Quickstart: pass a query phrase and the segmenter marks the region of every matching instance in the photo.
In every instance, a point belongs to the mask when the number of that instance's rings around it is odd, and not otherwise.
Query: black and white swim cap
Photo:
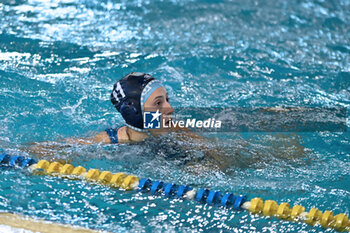
[[[145,131],[143,127],[143,113],[144,105],[146,101],[149,97],[157,88],[162,87],[162,84],[149,74],[138,72],[133,72],[123,77],[121,80],[120,80],[114,84],[113,90],[111,94],[111,102],[122,115],[127,125],[132,128],[139,131]]]

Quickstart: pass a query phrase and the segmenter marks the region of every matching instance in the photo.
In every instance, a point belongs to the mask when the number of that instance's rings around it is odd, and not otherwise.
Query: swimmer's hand
[[[70,145],[57,142],[33,142],[35,143],[31,143],[24,145],[26,146],[21,147],[21,150],[36,156],[40,158],[45,159],[51,160],[52,158],[57,157],[58,154],[63,155],[64,155],[64,149],[66,149],[70,147]]]
[[[63,142],[58,142],[46,141],[44,142],[34,142],[27,144],[21,148],[21,150],[36,156],[40,158],[47,159],[52,158],[58,155],[65,155],[65,154],[64,150],[69,148],[73,145],[67,143],[67,144]]]

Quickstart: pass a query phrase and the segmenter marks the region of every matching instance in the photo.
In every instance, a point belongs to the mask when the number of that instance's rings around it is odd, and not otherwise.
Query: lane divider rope
[[[242,195],[236,196],[231,193],[222,193],[218,191],[201,188],[197,190],[185,185],[179,185],[172,183],[165,183],[161,181],[153,181],[148,178],[144,178],[140,179],[136,176],[123,173],[113,173],[109,171],[101,171],[97,169],[87,169],[81,166],[74,167],[72,164],[62,164],[58,162],[51,162],[44,160],[37,161],[33,159],[20,156],[11,156],[5,153],[0,156],[0,165],[5,166],[23,168],[29,168],[34,174],[59,176],[63,178],[82,178],[92,182],[95,182],[124,190],[137,190],[144,193],[150,193],[154,195],[162,194],[166,197],[182,198],[197,201],[204,204],[221,206],[238,210],[246,209],[253,214],[258,214],[270,217],[276,217],[283,220],[294,221],[302,221],[312,226],[318,224],[325,228],[332,228],[338,231],[350,231],[350,223],[349,218],[344,212],[334,216],[333,212],[328,210],[323,213],[318,208],[312,208],[307,212],[304,206],[298,205],[291,207],[289,203],[284,202],[279,204],[275,201],[271,200],[262,200],[259,196],[248,201],[246,196]]]

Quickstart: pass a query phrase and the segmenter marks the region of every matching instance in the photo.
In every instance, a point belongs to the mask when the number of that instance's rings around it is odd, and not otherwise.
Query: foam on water
[[[305,0],[295,2],[283,1],[209,1],[199,0],[177,1],[105,1],[68,0],[64,1],[4,0],[0,5],[0,147],[11,153],[19,153],[26,143],[40,141],[58,141],[63,138],[89,136],[110,126],[123,124],[122,119],[108,100],[114,82],[131,71],[149,72],[166,84],[172,106],[206,107],[211,106],[335,106],[349,108],[350,100],[350,14],[350,2],[345,0],[327,1]],[[296,132],[292,133],[229,133],[206,134],[219,140],[212,139],[204,146],[208,148],[220,148],[220,156],[227,166],[226,170],[204,169],[196,172],[181,165],[181,158],[175,159],[166,156],[184,153],[176,149],[182,143],[168,138],[135,145],[98,145],[65,147],[55,152],[54,157],[68,159],[74,164],[115,172],[122,171],[144,177],[200,187],[214,188],[221,190],[303,205],[309,209],[316,206],[323,211],[329,209],[350,214],[350,177],[349,132]],[[62,180],[54,177],[42,177],[5,169],[1,169],[0,209],[58,222],[115,232],[132,231],[192,231],[277,232],[320,232],[321,228],[271,219],[181,200],[172,200],[130,192],[126,193],[79,181]],[[202,156],[203,145],[187,143],[188,154],[198,158]]]

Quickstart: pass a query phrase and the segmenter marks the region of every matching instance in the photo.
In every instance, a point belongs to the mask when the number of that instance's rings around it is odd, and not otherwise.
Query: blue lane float
[[[11,156],[8,154],[4,153],[0,155],[0,166],[19,168],[28,168],[36,174],[61,175],[63,179],[71,176],[85,178],[85,179],[125,190],[137,190],[144,193],[150,193],[153,195],[163,195],[168,198],[176,198],[194,200],[204,204],[221,206],[225,208],[230,208],[234,210],[247,210],[253,214],[259,214],[270,217],[274,216],[281,219],[293,221],[302,221],[310,225],[320,224],[324,228],[332,228],[341,231],[350,231],[350,222],[348,216],[343,213],[334,216],[332,211],[326,211],[323,213],[316,208],[312,208],[309,212],[305,212],[305,207],[298,205],[292,207],[287,203],[282,203],[279,205],[274,200],[268,200],[264,201],[260,198],[256,197],[248,201],[245,195],[236,196],[231,193],[225,193],[224,195],[219,191],[211,190],[203,188],[197,190],[185,185],[177,185],[173,183],[165,183],[162,181],[153,181],[148,178],[140,179],[133,175],[129,175],[122,173],[113,174],[108,171],[101,172],[97,169],[86,169],[80,166],[75,167],[70,164],[62,164],[58,162],[51,162],[44,160],[37,161],[31,158],[26,158],[22,156]]]
[[[23,168],[28,167],[32,165],[37,163],[38,162],[34,159],[30,158],[26,158],[22,156],[11,156],[8,154],[4,153],[0,155],[0,165],[3,165],[13,167],[15,166]]]

